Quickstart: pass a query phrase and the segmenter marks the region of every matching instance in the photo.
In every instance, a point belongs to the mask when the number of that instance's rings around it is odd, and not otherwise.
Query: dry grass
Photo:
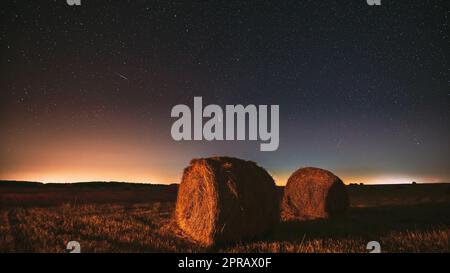
[[[62,205],[57,207],[37,208],[19,208],[1,209],[0,214],[0,252],[65,252],[65,245],[68,241],[75,240],[81,242],[82,252],[201,252],[208,251],[231,252],[366,252],[365,245],[370,240],[381,241],[383,251],[394,252],[449,252],[448,238],[450,233],[449,226],[436,223],[424,227],[414,224],[409,226],[417,229],[396,230],[388,225],[386,230],[378,228],[370,223],[348,220],[336,223],[319,222],[293,223],[282,223],[273,235],[262,241],[243,243],[214,249],[201,247],[185,238],[175,224],[172,218],[174,203],[155,203],[128,206],[124,205]],[[396,222],[391,224],[397,226]]]
[[[295,241],[256,242],[249,244],[236,246],[223,251],[226,252],[255,252],[310,253],[358,253],[369,252],[365,248],[368,241],[361,238],[328,239],[308,239],[306,235],[303,240]],[[409,253],[424,252],[448,252],[449,248],[448,237],[450,233],[450,229],[436,229],[428,231],[415,231],[393,232],[376,239],[381,243],[382,248],[382,252],[405,252]]]
[[[152,203],[154,204],[129,206],[121,205],[64,205],[48,208],[25,208],[5,209],[1,210],[1,225],[0,252],[65,252],[66,243],[73,240],[81,242],[82,252],[174,252],[182,249],[189,252],[198,250],[196,246],[184,240],[173,225],[171,218],[173,204]]]
[[[85,204],[79,200],[63,204],[48,205],[48,201],[31,207],[29,202],[19,207],[17,202],[10,206],[0,205],[0,252],[65,252],[66,242],[74,240],[81,242],[81,252],[258,252],[368,252],[365,248],[367,242],[374,240],[380,241],[383,252],[449,252],[450,218],[449,185],[412,186],[349,187],[351,206],[347,218],[334,221],[326,220],[317,220],[280,223],[272,234],[267,236],[263,240],[246,242],[212,248],[201,247],[186,238],[178,228],[173,219],[175,204],[173,195],[173,201],[147,200],[138,195],[137,199],[127,199],[120,197],[106,204],[107,195],[100,188],[92,191],[104,197],[100,203]],[[20,195],[21,189],[0,189],[0,200],[4,194],[14,193]],[[55,198],[61,196],[56,193]]]

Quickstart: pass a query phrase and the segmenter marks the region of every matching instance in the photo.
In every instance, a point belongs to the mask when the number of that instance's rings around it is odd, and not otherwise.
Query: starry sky
[[[191,158],[218,155],[228,155],[256,161],[270,172],[281,186],[294,170],[302,166],[315,166],[331,170],[347,183],[425,183],[450,181],[450,90],[449,13],[445,1],[418,0],[408,1],[382,0],[382,6],[368,6],[365,0],[339,1],[171,1],[104,1],[81,0],[81,6],[68,6],[64,0],[46,1],[28,1],[2,2],[0,32],[0,179],[64,182],[101,180],[164,183],[179,182],[182,171]],[[280,105],[280,146],[276,152],[260,152],[258,141],[174,141],[169,133],[174,119],[170,117],[171,108],[177,104],[193,105],[193,96],[202,96],[204,104]]]

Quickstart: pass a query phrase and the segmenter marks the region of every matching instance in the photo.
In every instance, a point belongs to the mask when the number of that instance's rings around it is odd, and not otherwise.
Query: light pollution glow
[[[372,169],[368,171],[359,168],[351,169],[342,169],[344,165],[338,166],[322,160],[308,160],[309,156],[298,156],[305,161],[297,161],[296,157],[286,158],[285,154],[255,152],[255,147],[246,148],[244,143],[229,143],[234,150],[222,147],[216,142],[181,142],[168,141],[168,128],[157,130],[136,125],[132,127],[130,121],[123,122],[117,121],[114,127],[101,126],[93,128],[79,127],[77,131],[69,130],[62,132],[50,125],[38,128],[30,125],[30,129],[26,129],[23,134],[8,134],[6,130],[3,137],[0,161],[0,180],[36,181],[48,183],[53,182],[120,181],[124,182],[155,183],[167,184],[180,182],[183,168],[187,166],[191,158],[218,155],[225,155],[234,156],[255,161],[261,166],[267,169],[278,185],[284,185],[291,173],[301,166],[314,166],[331,170],[342,179],[345,183],[386,184],[410,183],[414,181],[421,183],[435,183],[448,181],[447,177],[439,174],[435,176],[409,172],[400,173],[394,170]],[[289,145],[286,150],[292,150]]]
[[[151,133],[133,127],[123,130],[124,126],[119,126],[120,130],[100,128],[85,130],[77,133],[59,134],[53,129],[49,128],[43,130],[45,134],[24,135],[11,138],[5,137],[2,144],[7,147],[2,150],[6,153],[1,157],[0,180],[36,181],[45,183],[60,182],[115,181],[145,183],[156,183],[167,184],[180,182],[183,169],[193,157],[212,156],[208,151],[197,151],[209,143],[196,143],[201,146],[192,147],[190,142],[181,143],[164,141],[164,133],[161,139],[155,136],[152,143],[145,137]],[[304,163],[310,166],[315,166],[329,169],[337,175],[347,184],[353,183],[376,184],[389,184],[410,183],[414,181],[421,183],[432,183],[445,182],[447,178],[438,176],[411,175],[379,171],[373,170],[369,172],[358,170],[345,170],[328,165]],[[267,169],[278,185],[284,185],[289,177],[299,166],[290,165],[281,170],[277,167],[281,163],[273,164],[261,162],[255,158],[248,158],[244,155],[238,154],[236,156],[256,161],[261,166]]]
[[[43,168],[39,170],[24,171],[20,172],[2,173],[1,180],[33,181],[37,181],[45,183],[66,183],[77,182],[100,181],[115,181],[141,183],[165,184],[178,183],[181,181],[181,171],[177,173],[171,173],[166,170],[145,171],[139,170],[127,170],[132,173],[126,173],[120,169],[115,170],[106,168],[101,170],[96,170],[88,168],[75,168],[68,166],[57,169],[47,169]],[[415,181],[419,183],[425,181],[428,183],[435,183],[444,182],[443,178],[437,177],[414,177],[393,175],[369,176],[365,177],[361,176],[356,176],[338,172],[334,172],[347,184],[353,183],[376,184],[409,184]],[[285,185],[291,173],[284,173],[270,172],[277,185]]]

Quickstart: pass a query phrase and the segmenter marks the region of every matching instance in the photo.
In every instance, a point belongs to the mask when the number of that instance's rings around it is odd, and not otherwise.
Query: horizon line
[[[3,182],[8,182],[23,183],[21,182],[30,183],[37,183],[46,185],[51,184],[71,184],[94,183],[113,183],[136,184],[160,185],[171,185],[175,184],[179,185],[181,183],[179,182],[164,183],[158,182],[145,182],[129,181],[107,180],[101,180],[79,181],[40,181],[24,180],[4,179],[0,179],[0,183]],[[408,182],[390,183],[362,183],[364,182],[356,183],[357,182],[343,183],[347,186],[355,186],[378,185],[407,185],[422,184],[420,185],[429,184],[450,184],[450,182],[420,182],[415,181],[407,183]],[[275,182],[276,186],[285,186],[287,183],[280,185]]]

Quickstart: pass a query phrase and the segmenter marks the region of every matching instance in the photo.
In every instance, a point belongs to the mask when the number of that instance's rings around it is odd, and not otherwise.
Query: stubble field
[[[0,185],[0,252],[67,252],[66,245],[68,241],[79,241],[82,252],[322,252],[367,252],[366,243],[374,240],[380,242],[382,252],[449,252],[450,217],[450,184],[421,185],[371,186],[349,186],[351,208],[347,217],[338,221],[326,221],[322,220],[298,222],[281,222],[273,233],[256,240],[211,248],[204,248],[186,238],[173,220],[176,192],[176,186],[147,186],[124,184],[70,186],[64,185],[55,186],[33,185],[21,187],[6,183]]]

